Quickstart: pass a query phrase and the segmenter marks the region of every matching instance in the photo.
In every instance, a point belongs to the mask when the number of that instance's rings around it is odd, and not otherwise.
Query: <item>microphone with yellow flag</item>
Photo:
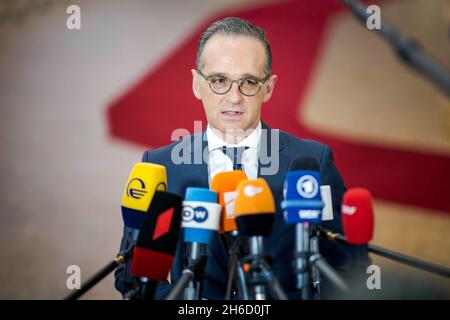
[[[148,210],[156,191],[167,191],[167,179],[166,168],[161,165],[150,163],[136,163],[133,168],[128,179],[126,186],[123,193],[121,206],[122,210],[122,215],[125,226],[138,231],[141,227],[144,216],[143,216]]]

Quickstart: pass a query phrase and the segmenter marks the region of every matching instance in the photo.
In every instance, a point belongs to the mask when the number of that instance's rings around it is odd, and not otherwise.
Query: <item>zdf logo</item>
[[[262,187],[252,186],[254,185],[249,185],[245,187],[244,188],[243,193],[244,191],[245,196],[250,197],[254,197],[259,194],[263,192],[263,188]]]
[[[206,221],[208,218],[208,210],[205,208],[201,206],[195,207],[195,208],[191,206],[185,206],[183,209],[182,216],[182,220],[185,222],[189,222],[193,220],[198,223],[202,223]]]

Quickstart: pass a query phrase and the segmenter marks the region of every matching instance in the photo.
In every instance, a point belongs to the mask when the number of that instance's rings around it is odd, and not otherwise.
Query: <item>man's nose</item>
[[[230,90],[227,94],[227,101],[233,104],[238,104],[242,102],[243,100],[243,96],[239,89],[239,87],[238,83],[235,82],[234,84],[233,82]]]

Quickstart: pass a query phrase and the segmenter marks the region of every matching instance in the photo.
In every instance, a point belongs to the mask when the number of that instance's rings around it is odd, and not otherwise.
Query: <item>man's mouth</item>
[[[223,111],[222,113],[223,115],[232,116],[238,116],[243,114],[243,112],[237,111]]]

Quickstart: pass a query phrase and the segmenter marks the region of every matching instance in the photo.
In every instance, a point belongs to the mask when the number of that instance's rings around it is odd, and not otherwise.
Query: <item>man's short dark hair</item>
[[[227,35],[243,36],[247,36],[255,38],[261,41],[265,49],[267,60],[265,70],[266,76],[270,73],[272,65],[272,56],[270,46],[264,31],[260,28],[243,19],[235,17],[227,17],[214,22],[201,34],[197,49],[196,64],[197,69],[200,70],[201,68],[200,58],[206,43],[214,34],[219,33]]]

